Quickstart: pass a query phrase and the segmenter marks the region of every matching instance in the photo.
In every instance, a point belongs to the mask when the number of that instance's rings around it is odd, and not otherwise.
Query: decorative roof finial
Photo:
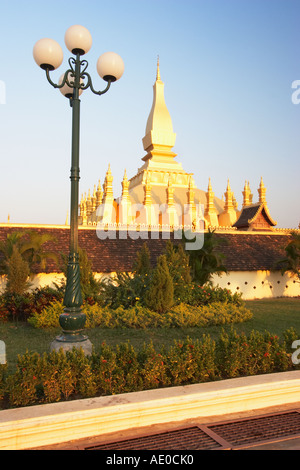
[[[159,63],[159,54],[157,57],[157,73],[156,80],[159,81],[161,80],[160,74]]]
[[[263,181],[263,178],[261,177],[260,185],[258,189],[259,197],[259,203],[266,203],[266,188]]]

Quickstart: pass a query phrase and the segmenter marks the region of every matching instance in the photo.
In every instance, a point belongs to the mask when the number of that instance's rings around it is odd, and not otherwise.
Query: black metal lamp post
[[[51,349],[57,349],[61,347],[65,350],[71,349],[77,345],[87,350],[91,349],[91,344],[86,335],[83,334],[86,318],[81,309],[83,301],[81,292],[78,247],[78,220],[79,186],[80,173],[79,166],[80,107],[79,95],[89,87],[94,94],[101,95],[109,90],[111,83],[119,79],[124,71],[124,64],[122,58],[116,53],[108,52],[100,56],[97,63],[98,74],[108,83],[104,91],[96,91],[93,86],[91,77],[86,71],[89,63],[85,60],[81,60],[81,56],[88,52],[92,44],[92,39],[90,33],[84,26],[74,25],[69,28],[65,35],[66,46],[75,57],[69,58],[69,68],[61,77],[58,84],[54,83],[50,77],[50,72],[61,65],[63,58],[63,52],[60,46],[56,41],[47,38],[39,40],[34,46],[33,55],[36,62],[46,73],[47,80],[54,88],[58,88],[70,101],[72,109],[72,153],[71,176],[70,244],[65,295],[64,300],[64,311],[60,316],[59,321],[63,333],[51,344]]]

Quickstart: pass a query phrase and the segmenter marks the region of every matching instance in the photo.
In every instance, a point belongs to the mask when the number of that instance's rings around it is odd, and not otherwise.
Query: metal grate
[[[281,413],[274,415],[266,415],[255,418],[249,418],[206,425],[202,425],[151,435],[116,442],[104,443],[83,448],[86,450],[214,450],[243,448],[268,442],[274,442],[291,438],[300,437],[300,412],[297,410],[291,412]]]
[[[223,439],[230,443],[232,447],[241,446],[246,446],[250,444],[256,444],[260,442],[282,440],[286,438],[300,436],[300,413],[296,411],[294,412],[285,413],[274,415],[268,415],[261,417],[231,422],[227,422],[213,425],[206,426]]]
[[[198,427],[193,427],[174,431],[167,432],[159,434],[111,443],[90,447],[86,447],[85,450],[214,450],[222,448],[222,445],[212,438],[208,434]]]

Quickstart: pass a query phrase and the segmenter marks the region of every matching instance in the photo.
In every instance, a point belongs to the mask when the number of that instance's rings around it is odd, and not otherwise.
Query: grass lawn
[[[112,345],[123,342],[130,341],[136,349],[151,341],[158,349],[164,344],[167,348],[177,339],[183,339],[189,336],[193,339],[199,338],[204,334],[208,334],[213,338],[218,338],[222,327],[215,327],[201,328],[181,328],[161,329],[157,328],[144,330],[130,329],[104,329],[98,328],[91,330],[87,330],[87,334],[97,352],[102,342]],[[281,337],[283,332],[292,326],[299,334],[300,340],[300,298],[280,298],[249,301],[245,302],[247,307],[253,312],[253,318],[249,321],[233,325],[238,332],[244,332],[248,335],[253,329],[262,332],[266,330]],[[24,354],[26,350],[39,353],[48,352],[51,341],[60,333],[60,329],[44,330],[36,329],[26,323],[0,323],[0,340],[4,341],[6,346],[6,353],[9,370],[13,371],[15,366],[18,354]],[[230,329],[232,325],[225,325],[224,329]]]

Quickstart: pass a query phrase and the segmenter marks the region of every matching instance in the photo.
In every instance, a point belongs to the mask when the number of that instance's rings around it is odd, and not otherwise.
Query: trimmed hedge
[[[179,304],[164,313],[158,313],[139,305],[129,308],[119,307],[115,310],[108,307],[102,307],[97,304],[91,305],[86,302],[83,306],[83,310],[86,314],[86,328],[93,328],[97,327],[108,328],[144,328],[177,327],[199,327],[217,325],[221,325],[246,321],[252,318],[252,313],[243,305],[238,305],[231,302],[224,301],[222,302],[213,302],[207,305],[194,306],[185,304]],[[59,316],[63,311],[63,305],[61,301],[54,301],[44,308],[41,313],[34,313],[27,321],[36,328],[59,327]]]
[[[201,339],[193,340],[187,337],[184,341],[175,341],[169,349],[156,350],[152,343],[147,344],[138,352],[129,342],[120,344],[114,348],[103,343],[99,353],[86,357],[81,349],[65,353],[63,351],[40,354],[27,352],[23,355],[19,356],[15,373],[7,376],[4,366],[0,366],[0,397],[3,407],[18,407],[36,404],[49,403],[64,400],[123,393],[162,387],[184,385],[241,376],[280,372],[297,368],[291,361],[291,345],[298,335],[292,328],[284,333],[282,340],[268,332],[262,333],[254,331],[249,335],[238,334],[232,329],[227,333],[223,330],[219,339],[215,341],[208,335],[203,335]]]

